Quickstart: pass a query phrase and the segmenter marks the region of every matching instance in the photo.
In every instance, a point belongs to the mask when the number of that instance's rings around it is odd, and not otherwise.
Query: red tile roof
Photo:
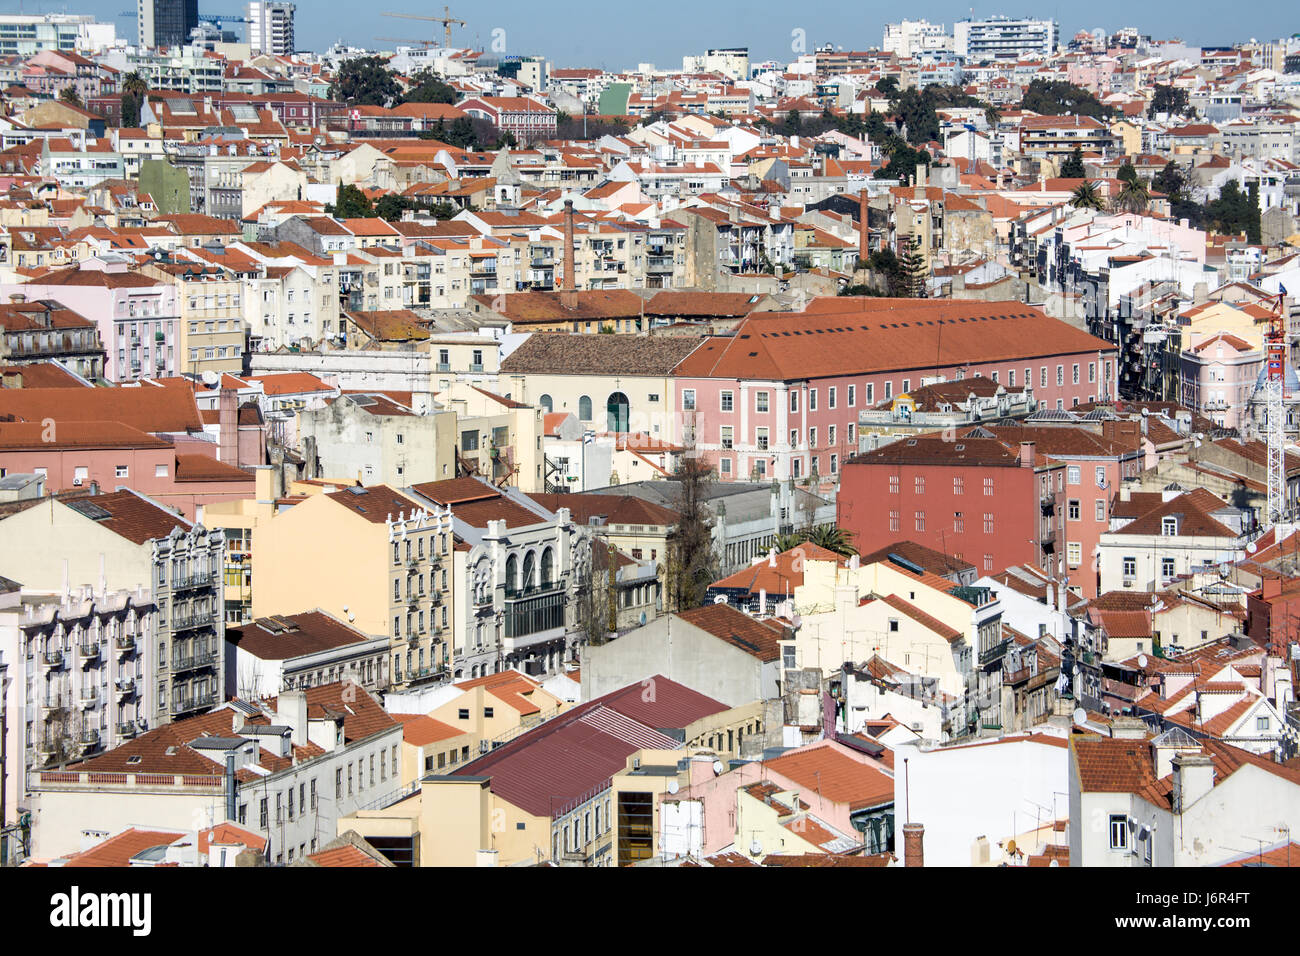
[[[726,604],[711,604],[681,612],[677,616],[684,621],[709,633],[765,662],[776,660],[780,657],[779,641],[787,638],[786,628],[778,622],[757,620]]]

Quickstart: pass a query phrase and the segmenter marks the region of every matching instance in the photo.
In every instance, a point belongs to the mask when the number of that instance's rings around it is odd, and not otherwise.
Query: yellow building
[[[457,416],[456,442],[459,461],[475,469],[475,473],[499,485],[503,483],[526,492],[542,491],[544,486],[542,435],[543,431],[543,412],[541,408],[507,398],[466,382],[454,382],[438,393],[437,400],[442,406],[455,410]]]
[[[253,618],[319,608],[340,617],[365,633],[389,635],[393,686],[398,689],[438,677],[447,670],[450,655],[452,525],[450,511],[429,511],[383,484],[312,495],[259,525],[257,547],[252,553],[254,588],[251,607]]]
[[[177,370],[194,375],[210,372],[239,374],[243,368],[243,355],[246,345],[246,328],[243,309],[241,280],[231,272],[220,267],[190,262],[155,262],[142,267],[143,274],[172,282],[176,286],[180,313],[179,321],[180,337],[176,365]]]

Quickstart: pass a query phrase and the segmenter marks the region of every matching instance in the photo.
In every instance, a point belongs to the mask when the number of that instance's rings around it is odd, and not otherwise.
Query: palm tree
[[[1131,212],[1138,213],[1144,211],[1149,203],[1150,197],[1149,191],[1145,183],[1141,179],[1136,178],[1125,181],[1116,198],[1116,203],[1119,208]]]
[[[850,556],[858,553],[851,543],[851,533],[834,525],[820,525],[811,529],[806,533],[805,538],[809,543],[843,556]]]
[[[123,78],[122,89],[123,94],[130,95],[134,97],[141,98],[148,92],[148,84],[144,77],[137,71],[132,71]]]
[[[1075,190],[1070,201],[1071,206],[1077,209],[1089,209],[1100,211],[1104,209],[1104,203],[1094,184],[1090,181],[1085,180]]]
[[[779,534],[774,538],[772,546],[778,553],[783,553],[792,549],[803,543],[805,539],[804,534],[800,533],[793,533]]]

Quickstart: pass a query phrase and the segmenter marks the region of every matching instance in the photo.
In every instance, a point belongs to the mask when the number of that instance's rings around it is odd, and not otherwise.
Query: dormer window
[[[1176,536],[1178,532],[1178,523],[1176,517],[1164,517],[1162,520],[1162,536]]]

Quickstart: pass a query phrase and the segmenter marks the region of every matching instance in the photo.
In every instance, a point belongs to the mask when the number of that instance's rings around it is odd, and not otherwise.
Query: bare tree
[[[703,605],[708,586],[717,578],[717,562],[713,547],[712,520],[705,505],[707,484],[713,477],[712,469],[698,457],[691,455],[682,457],[674,478],[679,484],[678,523],[668,537],[666,583],[671,610],[681,611]]]

